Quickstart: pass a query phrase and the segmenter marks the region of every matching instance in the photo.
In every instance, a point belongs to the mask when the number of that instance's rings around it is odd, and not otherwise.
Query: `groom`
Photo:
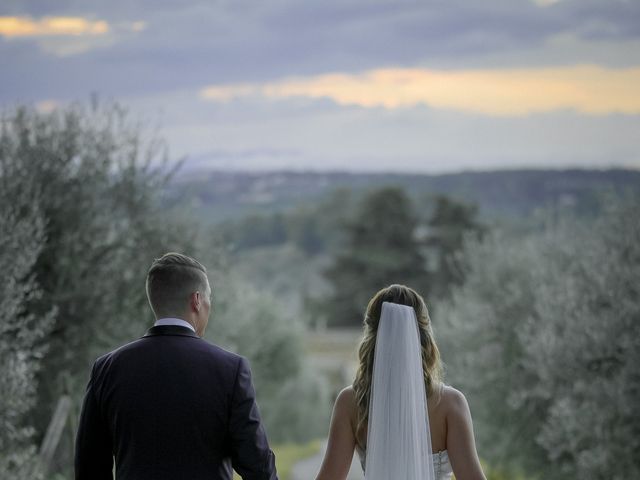
[[[211,305],[211,290],[204,267],[194,259],[177,253],[168,253],[154,261],[147,275],[146,288],[149,302],[157,320],[143,337],[99,358],[94,364],[82,407],[77,435],[75,457],[75,480],[112,479],[114,457],[117,480],[208,479],[232,480],[232,467],[246,480],[277,480],[274,455],[270,449],[261,422],[247,360],[201,339],[207,324]]]

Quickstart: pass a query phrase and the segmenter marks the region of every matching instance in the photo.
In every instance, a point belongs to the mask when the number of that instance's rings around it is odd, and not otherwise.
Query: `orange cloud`
[[[564,109],[570,109],[589,114],[608,114],[614,112],[635,114],[640,112],[640,68],[612,69],[598,66],[580,65],[576,66],[518,69],[472,70],[378,69],[358,74],[335,73],[303,78],[286,79],[281,81],[263,84],[215,85],[203,89],[200,93],[203,98],[216,101],[227,101],[237,97],[256,95],[275,99],[293,97],[329,98],[341,105],[355,105],[368,108],[379,107],[390,109],[426,105],[437,108],[460,110],[485,114],[510,116]]]
[[[2,16],[0,19],[0,35],[8,38],[23,37],[57,36],[103,35],[109,32],[109,24],[105,21],[100,20],[96,21],[88,20],[81,17],[45,17],[40,20],[34,20],[29,17],[16,17]]]

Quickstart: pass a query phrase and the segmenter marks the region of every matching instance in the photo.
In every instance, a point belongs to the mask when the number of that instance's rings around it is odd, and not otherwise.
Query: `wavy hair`
[[[403,285],[393,284],[377,292],[369,302],[364,319],[364,335],[359,347],[359,364],[353,386],[357,406],[356,427],[356,441],[360,447],[363,447],[362,437],[368,422],[369,406],[377,332],[383,302],[391,302],[412,307],[415,311],[419,330],[424,378],[427,395],[435,398],[439,398],[442,386],[442,366],[439,352],[432,333],[431,322],[424,299],[415,290]]]

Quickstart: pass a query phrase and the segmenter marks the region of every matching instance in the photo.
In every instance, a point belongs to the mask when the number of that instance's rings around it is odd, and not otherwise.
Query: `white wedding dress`
[[[432,456],[435,475],[435,480],[450,480],[454,474],[449,459],[447,449],[431,455]],[[366,451],[356,446],[356,450],[364,473],[365,470],[366,458]]]

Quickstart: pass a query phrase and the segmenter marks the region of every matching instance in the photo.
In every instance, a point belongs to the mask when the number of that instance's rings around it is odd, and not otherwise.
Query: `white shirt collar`
[[[162,318],[155,321],[154,326],[162,326],[173,325],[186,327],[190,329],[195,333],[195,328],[188,322],[182,319],[169,317],[167,318]]]

